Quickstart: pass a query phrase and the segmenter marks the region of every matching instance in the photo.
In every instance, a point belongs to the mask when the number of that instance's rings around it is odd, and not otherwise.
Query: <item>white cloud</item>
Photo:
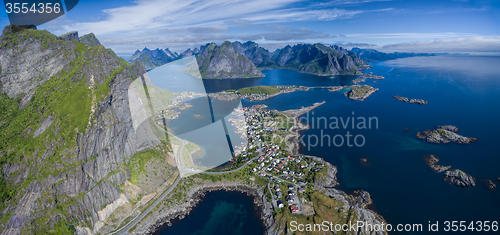
[[[67,19],[62,19],[55,24],[49,23],[44,26],[56,34],[61,34],[71,31],[78,31],[81,35],[93,32],[106,47],[110,47],[118,52],[134,51],[145,46],[153,48],[172,48],[177,51],[182,51],[188,47],[197,47],[208,42],[221,42],[225,40],[244,40],[285,41],[332,38],[344,35],[330,35],[318,31],[302,28],[298,28],[277,24],[281,22],[308,21],[328,21],[351,18],[364,12],[359,10],[353,11],[335,8],[325,9],[309,3],[297,7],[297,3],[304,0],[252,0],[215,0],[211,1],[189,0],[137,0],[130,5],[104,10],[100,21],[72,22]]]
[[[71,23],[66,25],[61,29],[61,33],[66,31],[77,30],[84,33],[93,32],[97,35],[111,34],[116,33],[139,33],[145,30],[149,30],[165,28],[181,28],[209,26],[213,26],[220,27],[225,22],[238,19],[255,23],[285,22],[307,20],[332,20],[350,18],[357,14],[361,13],[361,11],[351,11],[340,9],[319,9],[293,8],[291,5],[301,0],[257,0],[253,1],[243,0],[217,0],[209,1],[187,0],[172,0],[168,1],[160,0],[138,0],[131,5],[111,9],[107,9],[103,11],[107,16],[104,20],[92,22]]]
[[[492,51],[498,51],[498,37],[483,37],[469,33],[391,33],[332,35],[316,30],[280,25],[280,23],[304,21],[309,22],[349,19],[361,14],[369,14],[373,12],[395,12],[397,9],[389,8],[362,10],[350,10],[335,8],[341,5],[356,5],[380,1],[378,0],[352,0],[344,1],[336,0],[325,3],[305,3],[301,0],[215,0],[211,1],[191,0],[135,0],[131,5],[103,10],[101,20],[90,20],[86,22],[71,22],[65,17],[61,17],[56,21],[46,24],[46,28],[58,35],[71,31],[77,30],[81,35],[93,32],[106,47],[110,47],[117,52],[132,52],[145,46],[149,48],[170,48],[178,52],[210,42],[220,43],[225,40],[253,40],[259,42],[263,47],[307,42],[317,42],[321,39],[331,44],[336,37],[345,37],[349,42],[342,42],[345,47],[351,47],[355,45],[385,50],[445,52],[449,49],[464,51],[487,50]],[[365,44],[359,42],[368,42],[382,44],[417,40],[423,42],[410,42],[391,44],[381,47],[377,47],[373,44]],[[461,46],[451,46],[458,43],[464,44]]]
[[[443,52],[456,53],[500,53],[500,36],[476,36],[466,38],[437,40],[408,42],[384,45],[379,48],[374,48],[387,52],[401,51],[410,52],[418,52],[439,53]]]
[[[445,33],[383,33],[361,34],[348,34],[345,36],[351,38],[374,39],[442,39],[451,38],[464,37],[477,36],[476,34],[468,33],[443,32]]]

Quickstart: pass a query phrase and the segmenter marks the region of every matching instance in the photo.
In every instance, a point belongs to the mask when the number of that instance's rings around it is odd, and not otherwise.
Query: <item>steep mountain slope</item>
[[[101,45],[100,41],[97,39],[93,33],[91,33],[80,37],[79,40],[82,43],[88,46],[96,46]]]
[[[355,47],[350,50],[354,53],[355,53],[360,56],[363,60],[371,62],[374,62],[384,60],[390,60],[400,58],[412,57],[423,56],[433,56],[436,54],[428,53],[415,53],[401,52],[388,53],[380,52],[376,50],[372,49],[362,49]]]
[[[167,48],[163,50],[169,58],[175,59],[179,56],[176,52],[172,52],[168,49],[170,48]]]
[[[242,53],[254,63],[256,67],[271,67],[276,65],[276,64],[269,51],[261,47],[259,47],[257,43],[251,41],[247,41],[247,42],[242,44],[241,42],[237,41],[236,41],[232,43],[232,44],[235,50],[236,50],[241,53]]]
[[[58,38],[62,40],[75,40],[79,41],[78,32],[76,31],[73,31],[69,32],[65,34],[59,36]]]
[[[165,51],[161,49],[159,49],[151,50],[147,48],[145,48],[141,51],[137,50],[129,59],[128,61],[131,63],[138,61],[142,63],[146,69],[146,70],[150,70],[154,68],[158,67],[174,60],[178,58],[171,52],[167,49],[169,51]]]
[[[157,140],[138,138],[133,123],[129,107],[128,88],[134,79],[144,79],[145,68],[139,63],[129,64],[101,45],[89,47],[75,40],[62,40],[44,30],[27,29],[17,26],[7,26],[0,37],[0,196],[2,202],[0,213],[2,234],[72,234],[75,226],[84,226],[95,232],[99,231],[107,218],[116,208],[129,200],[130,195],[121,191],[127,179],[136,177],[128,164],[134,159],[136,153],[161,143]]]
[[[265,69],[263,68],[277,69],[284,68],[297,70],[302,72],[311,73],[322,75],[353,74],[360,74],[359,70],[369,66],[359,56],[341,47],[335,45],[330,47],[322,44],[300,44],[293,46],[287,46],[272,53],[258,45],[257,43],[250,41],[243,43],[237,41],[232,43],[233,47],[238,51],[242,53],[254,63],[258,68]]]
[[[202,53],[197,57],[197,61],[202,78],[239,78],[260,77],[264,76],[247,57],[233,48],[233,45],[228,41],[226,41],[219,46],[213,43],[204,47]]]
[[[185,58],[190,56],[197,55],[201,52],[200,51],[198,48],[196,48],[192,50],[189,47],[188,49],[180,54],[178,55],[179,59]]]
[[[298,44],[292,47],[291,46],[287,46],[280,50],[278,55],[276,57],[276,63],[279,68],[285,68],[297,70],[303,72],[321,75],[355,74],[360,74],[361,72],[357,69],[368,65],[358,56],[346,50],[336,46],[330,47],[318,43],[313,45],[309,44]]]

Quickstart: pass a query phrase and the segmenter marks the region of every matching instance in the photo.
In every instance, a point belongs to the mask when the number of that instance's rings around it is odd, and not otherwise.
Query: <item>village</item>
[[[311,210],[304,197],[301,199],[300,195],[311,189],[307,188],[308,183],[313,183],[315,174],[326,171],[322,162],[318,162],[307,156],[301,155],[292,156],[286,149],[286,145],[284,140],[284,136],[290,133],[290,130],[293,125],[293,118],[284,113],[273,110],[267,110],[265,105],[258,105],[247,108],[236,109],[233,115],[238,113],[239,119],[233,119],[229,121],[236,127],[236,132],[242,134],[246,131],[246,135],[247,142],[245,146],[239,149],[232,161],[237,165],[248,163],[254,176],[266,178],[268,182],[267,188],[271,195],[271,202],[276,212],[282,212],[283,208],[287,208],[293,214],[301,214],[305,210]],[[303,110],[310,110],[310,107],[308,107]]]

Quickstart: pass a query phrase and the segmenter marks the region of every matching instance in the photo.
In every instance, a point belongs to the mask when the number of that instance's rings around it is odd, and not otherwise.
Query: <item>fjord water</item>
[[[339,189],[349,192],[360,189],[368,191],[371,195],[377,211],[393,225],[400,223],[422,223],[425,233],[429,220],[433,223],[439,220],[441,229],[445,220],[471,221],[500,220],[500,190],[487,190],[484,180],[489,179],[498,184],[500,162],[498,137],[500,110],[500,57],[478,56],[437,56],[433,57],[417,57],[372,63],[373,69],[364,71],[383,76],[387,79],[373,83],[368,78],[366,83],[380,89],[363,102],[347,99],[341,92],[330,92],[325,89],[315,89],[284,94],[262,101],[241,100],[243,106],[266,104],[271,109],[283,110],[294,109],[323,101],[327,102],[303,117],[302,121],[310,123],[315,122],[315,127],[302,132],[304,142],[310,144],[301,149],[302,153],[321,157],[338,167]],[[221,80],[203,80],[207,92],[259,85],[304,85],[311,86],[348,85],[355,76],[338,76],[330,77],[305,74],[289,70],[264,70],[266,77],[255,79]],[[439,125],[454,125],[458,127],[461,135],[475,137],[479,140],[469,145],[450,144],[432,144],[415,138],[416,132],[434,128]],[[451,165],[453,169],[460,169],[476,178],[476,188],[459,188],[443,182],[443,174],[433,172],[425,163],[422,157],[428,154],[438,155],[441,165]],[[316,123],[319,117],[351,119],[377,117],[379,126],[361,130],[348,125],[345,130],[339,122],[340,129],[330,129]],[[362,134],[366,141],[363,147],[348,147],[346,142],[341,148],[325,142],[314,145],[314,137],[344,135],[348,132],[354,136]],[[394,95],[427,100],[430,105],[416,105],[395,101]],[[370,166],[359,165],[359,157],[369,158]],[[190,125],[195,119],[185,118],[179,125]],[[156,85],[155,78],[151,77],[151,81]]]
[[[245,235],[263,234],[264,230],[263,225],[258,216],[252,198],[244,194],[235,192],[216,191],[207,193],[200,205],[193,209],[193,211],[182,220],[173,221],[173,226],[169,226],[165,225],[158,231],[154,234],[180,234],[203,235],[212,234]]]

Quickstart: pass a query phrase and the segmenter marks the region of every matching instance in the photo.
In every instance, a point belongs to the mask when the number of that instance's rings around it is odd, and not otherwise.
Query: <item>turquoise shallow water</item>
[[[322,157],[338,167],[339,189],[349,191],[363,189],[371,193],[376,209],[391,223],[420,223],[425,226],[431,221],[461,220],[465,221],[488,220],[500,220],[500,192],[488,190],[483,179],[489,179],[500,185],[496,179],[500,174],[500,148],[498,135],[500,111],[500,57],[462,56],[438,56],[409,58],[373,63],[373,69],[365,71],[385,76],[385,80],[372,84],[370,79],[366,83],[380,89],[363,102],[349,100],[341,93],[322,90],[299,91],[274,97],[265,101],[253,102],[242,100],[243,107],[264,103],[272,109],[285,110],[310,105],[315,102],[327,101],[323,105],[311,112],[304,121],[310,123],[320,117],[332,118],[373,117],[378,118],[378,128],[363,130],[349,127],[345,129],[313,128],[302,133],[305,141],[313,136],[345,134],[362,135],[365,139],[364,147],[349,147],[345,144],[340,147],[325,144],[301,149],[303,153]],[[266,77],[257,79],[225,80],[203,80],[207,92],[257,85],[297,85],[320,86],[349,84],[354,76],[323,77],[286,70],[264,70]],[[447,144],[430,144],[415,138],[416,132],[446,124],[458,126],[461,135],[476,137],[478,141],[469,145]],[[435,173],[422,161],[422,155],[435,154],[441,159],[440,164],[460,169],[476,178],[477,184],[475,188],[460,188],[444,183],[442,174]],[[414,105],[395,101],[394,94],[427,100],[429,105]],[[360,166],[359,157],[370,158],[370,166]],[[178,126],[195,122],[187,118]],[[175,89],[174,85],[164,82],[166,90],[170,86]],[[192,112],[199,108],[195,106]],[[224,116],[224,110],[219,114]]]

